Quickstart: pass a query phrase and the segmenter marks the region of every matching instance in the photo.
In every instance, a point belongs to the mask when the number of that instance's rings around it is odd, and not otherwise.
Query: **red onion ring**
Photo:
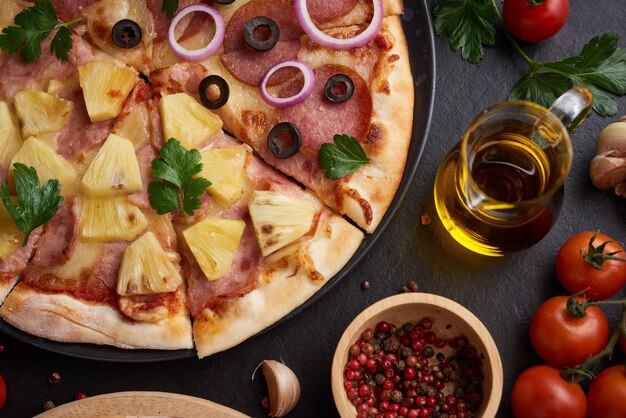
[[[310,66],[303,62],[295,60],[288,60],[275,65],[270,68],[264,76],[259,88],[262,99],[268,104],[278,108],[282,108],[292,106],[305,100],[312,92],[314,85],[314,75]],[[304,77],[304,83],[302,89],[295,95],[285,98],[279,98],[270,94],[267,89],[267,84],[271,76],[280,69],[287,67],[293,67],[299,69],[302,73]]]
[[[172,20],[168,32],[168,44],[175,55],[180,59],[187,61],[199,61],[208,57],[217,51],[223,42],[225,31],[225,26],[223,18],[219,12],[214,8],[205,4],[195,4],[187,7],[181,10]],[[202,12],[210,15],[215,23],[215,33],[213,39],[203,48],[192,50],[187,49],[178,43],[175,36],[175,29],[182,18],[193,12]]]
[[[295,13],[298,21],[301,27],[308,36],[316,43],[324,47],[339,50],[344,50],[356,48],[363,46],[373,39],[381,31],[384,14],[382,0],[373,0],[373,17],[368,27],[362,32],[353,38],[343,39],[335,38],[326,34],[317,27],[311,18],[306,5],[306,0],[294,0]]]

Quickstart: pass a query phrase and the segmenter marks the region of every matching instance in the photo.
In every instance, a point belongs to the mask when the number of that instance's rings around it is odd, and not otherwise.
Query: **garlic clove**
[[[268,387],[270,403],[270,416],[275,417],[283,417],[295,408],[299,400],[301,391],[300,385],[297,377],[292,370],[282,363],[272,360],[263,360],[263,373]]]
[[[590,163],[590,176],[593,183],[598,189],[607,189],[611,187],[614,187],[626,181],[626,151],[606,151],[595,156]]]
[[[617,150],[626,151],[626,116],[616,122],[612,123],[607,126],[599,133],[596,148],[596,155],[611,150]]]

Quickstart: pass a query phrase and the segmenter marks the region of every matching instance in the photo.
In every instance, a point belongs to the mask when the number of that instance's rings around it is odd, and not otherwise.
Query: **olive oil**
[[[466,162],[461,168],[461,153],[458,145],[449,152],[439,169],[435,183],[435,203],[444,227],[463,245],[475,252],[487,255],[497,256],[529,247],[541,239],[550,229],[557,217],[562,201],[562,188],[548,199],[542,199],[553,185],[551,179],[567,174],[554,172],[562,169],[558,163],[559,150],[551,147],[542,148],[530,138],[532,127],[527,129],[517,126],[515,130],[495,133],[484,138],[475,140],[467,152]]]

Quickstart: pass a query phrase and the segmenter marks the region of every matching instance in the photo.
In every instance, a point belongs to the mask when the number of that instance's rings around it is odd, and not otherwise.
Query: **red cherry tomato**
[[[603,370],[592,380],[587,393],[588,409],[589,418],[626,418],[626,367],[623,365],[616,365]]]
[[[588,307],[584,318],[574,318],[567,311],[567,296],[556,296],[543,303],[536,311],[531,319],[530,330],[531,343],[539,356],[547,362],[558,367],[570,367],[582,363],[589,357],[598,353],[606,346],[609,336],[609,326],[606,318],[601,310],[595,306]]]
[[[593,258],[602,258],[604,254],[617,252],[614,256],[622,258],[626,257],[626,253],[621,245],[613,241],[613,239],[605,235],[588,231],[574,235],[563,244],[556,257],[556,271],[559,281],[569,292],[574,293],[585,290],[585,295],[595,300],[600,300],[608,298],[616,294],[626,284],[626,262],[617,260],[605,260],[600,265],[600,269],[596,269],[583,256],[590,253],[590,240],[595,236],[591,245],[596,248],[606,243],[604,249],[597,249]],[[591,256],[594,253],[592,249]]]
[[[570,383],[561,377],[559,369],[548,365],[537,365],[527,370],[520,375],[514,384],[511,397],[513,411],[516,418],[585,418],[587,409],[587,401],[583,391],[578,383]]]
[[[568,17],[569,9],[569,5],[568,0],[547,0],[543,1],[537,0],[505,0],[503,6],[503,19],[506,27],[516,38],[530,42],[539,42],[547,39],[556,34],[564,25]]]
[[[0,410],[3,408],[6,400],[7,392],[6,384],[4,379],[1,374],[0,377]]]

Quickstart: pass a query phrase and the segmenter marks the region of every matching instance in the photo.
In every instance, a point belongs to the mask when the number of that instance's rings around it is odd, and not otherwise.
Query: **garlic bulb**
[[[591,162],[590,167],[590,174],[593,184],[598,188],[603,189],[607,189],[611,187],[616,187],[616,193],[626,197],[626,115],[617,122],[610,124],[600,132],[596,149],[596,155]]]
[[[270,403],[270,416],[275,417],[283,417],[295,408],[299,400],[301,391],[298,379],[291,369],[282,363],[272,360],[263,360],[263,373],[268,387]]]

